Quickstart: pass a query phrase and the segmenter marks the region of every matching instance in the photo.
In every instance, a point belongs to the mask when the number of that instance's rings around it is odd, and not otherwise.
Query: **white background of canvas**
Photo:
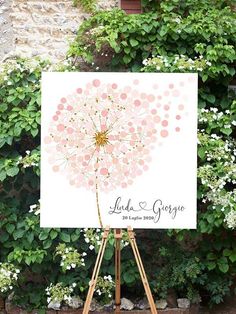
[[[149,164],[149,171],[136,179],[133,185],[126,189],[119,188],[109,193],[100,193],[100,206],[104,225],[108,225],[112,228],[126,228],[128,224],[135,228],[196,228],[196,197],[197,185],[196,181],[197,165],[197,74],[191,74],[120,73],[52,73],[43,73],[42,82],[42,139],[47,135],[49,124],[58,104],[59,100],[96,78],[106,82],[116,81],[119,86],[130,84],[134,79],[138,78],[140,82],[139,88],[146,93],[153,93],[152,85],[157,82],[160,89],[172,82],[178,83],[191,77],[193,81],[184,91],[186,108],[189,114],[182,120],[180,133],[172,132],[168,138],[164,140],[162,146],[157,145],[152,154],[153,161]],[[97,214],[95,194],[83,188],[79,189],[71,186],[66,179],[59,173],[54,173],[49,164],[44,142],[42,140],[41,179],[41,227],[100,227]],[[182,213],[178,213],[174,221],[169,214],[163,214],[157,224],[147,220],[129,221],[121,219],[123,215],[108,215],[109,207],[113,205],[119,195],[127,202],[130,197],[133,205],[144,200],[151,204],[158,198],[162,199],[165,204],[184,205],[187,209]],[[138,213],[123,213],[129,216],[136,216]],[[175,100],[180,100],[183,95]]]

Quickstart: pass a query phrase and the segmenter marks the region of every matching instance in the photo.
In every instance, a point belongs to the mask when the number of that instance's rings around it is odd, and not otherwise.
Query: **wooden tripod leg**
[[[154,301],[149,284],[147,278],[143,265],[139,252],[134,234],[134,233],[131,227],[128,227],[128,233],[129,239],[138,267],[140,275],[142,280],[146,295],[147,296],[151,311],[152,314],[157,314],[157,310]]]
[[[121,229],[115,229],[114,233],[115,239],[115,244],[116,242],[115,249],[115,291],[115,304],[116,308],[115,309],[115,313],[120,313],[121,295],[121,285],[120,281],[121,263],[121,259],[120,242],[122,237],[122,233]]]
[[[89,312],[91,303],[96,285],[98,276],[100,269],[106,246],[107,242],[108,234],[109,236],[110,227],[106,227],[104,231],[103,237],[101,243],[95,265],[90,283],[89,284],[89,288],[85,303],[84,305],[83,314],[88,314]]]

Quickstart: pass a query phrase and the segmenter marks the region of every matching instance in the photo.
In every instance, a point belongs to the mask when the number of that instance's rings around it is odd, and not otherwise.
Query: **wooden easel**
[[[157,314],[157,310],[154,301],[149,285],[143,265],[136,242],[135,235],[132,228],[128,227],[127,229],[129,238],[129,241],[132,248],[139,271],[150,307],[151,314]],[[110,231],[110,227],[106,227],[103,236],[98,254],[93,272],[91,282],[90,280],[89,288],[86,300],[83,311],[83,314],[88,314],[89,312],[91,303],[96,285],[98,276],[100,269],[106,246],[108,237]],[[122,237],[122,233],[121,229],[114,229],[115,243],[115,303],[116,307],[115,309],[115,313],[120,313],[121,297],[121,283],[120,279],[121,267],[121,257],[120,242]]]

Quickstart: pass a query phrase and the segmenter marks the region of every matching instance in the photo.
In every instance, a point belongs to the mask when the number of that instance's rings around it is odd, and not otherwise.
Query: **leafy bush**
[[[150,273],[153,287],[163,298],[173,287],[180,296],[187,296],[193,300],[197,300],[199,295],[212,303],[220,303],[230,291],[236,268],[236,247],[234,239],[236,224],[235,185],[236,181],[235,146],[236,104],[234,100],[235,96],[228,91],[228,87],[235,74],[235,65],[236,55],[235,51],[236,37],[235,17],[236,13],[231,10],[231,1],[202,1],[190,0],[186,1],[166,0],[158,2],[143,0],[143,6],[148,13],[137,15],[127,15],[119,10],[97,13],[82,24],[78,31],[77,37],[70,47],[69,54],[76,61],[81,57],[89,69],[102,71],[119,70],[153,72],[199,72],[199,144],[198,155],[199,159],[198,174],[198,230],[168,231],[172,241],[168,241],[163,232],[159,244],[167,251],[166,256],[152,255],[147,266],[158,265],[157,274]],[[147,249],[147,238],[143,244],[143,250]],[[157,242],[152,242],[152,246],[158,250]],[[197,272],[185,273],[190,268]]]

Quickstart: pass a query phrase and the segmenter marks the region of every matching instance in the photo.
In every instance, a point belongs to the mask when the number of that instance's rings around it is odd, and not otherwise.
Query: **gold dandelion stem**
[[[98,186],[96,182],[96,201],[98,216],[101,229],[102,227],[103,229],[103,225],[102,221],[100,208],[99,203],[99,199]]]

